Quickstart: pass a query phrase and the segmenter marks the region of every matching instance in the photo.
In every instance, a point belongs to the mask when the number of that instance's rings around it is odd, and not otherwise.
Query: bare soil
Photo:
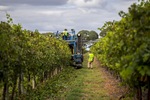
[[[111,100],[119,100],[122,96],[123,98],[124,93],[125,95],[128,90],[128,88],[124,86],[122,86],[120,81],[118,80],[111,74],[110,73],[107,69],[106,71],[106,68],[102,67],[99,61],[97,59],[94,61],[95,67],[99,67],[99,69],[101,74],[101,78],[104,80],[102,84],[103,84],[104,88],[106,91],[107,95],[109,95],[110,99]],[[126,100],[131,100],[131,98],[129,99],[130,98],[127,99],[126,97]]]

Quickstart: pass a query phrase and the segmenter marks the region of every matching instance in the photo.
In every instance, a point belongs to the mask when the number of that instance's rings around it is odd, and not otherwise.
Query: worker
[[[69,34],[67,30],[68,29],[64,29],[63,34],[63,40],[67,40]]]
[[[88,61],[88,68],[92,68],[91,69],[93,68],[92,62],[93,64],[94,58],[94,54],[90,51],[89,50]]]

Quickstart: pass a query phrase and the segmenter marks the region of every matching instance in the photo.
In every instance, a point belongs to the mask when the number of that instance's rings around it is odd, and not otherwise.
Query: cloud
[[[9,9],[9,7],[7,6],[0,6],[0,11],[5,11]]]
[[[21,23],[22,27],[26,29],[33,30],[37,29],[41,32],[47,32],[51,31],[64,30],[62,29],[66,28],[69,30],[73,28],[77,32],[84,29],[89,30],[93,30],[98,31],[97,28],[102,26],[106,21],[120,20],[118,13],[120,10],[127,11],[127,9],[132,3],[136,1],[137,0],[47,0],[43,1],[39,0],[1,0],[0,5],[0,21],[2,21],[7,18],[5,16],[5,11],[6,11],[10,14],[13,19],[14,23]]]
[[[66,4],[68,0],[1,0],[1,4],[0,5],[13,5],[11,4],[15,5],[14,4],[16,5],[21,4],[34,5],[39,5],[37,6],[42,5],[48,5],[46,6],[51,5],[61,5]]]
[[[68,3],[71,4],[72,4],[79,7],[85,7],[92,8],[99,7],[105,5],[105,1],[107,0],[68,0]]]

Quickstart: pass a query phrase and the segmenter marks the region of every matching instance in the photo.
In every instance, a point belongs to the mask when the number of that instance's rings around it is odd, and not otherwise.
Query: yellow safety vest
[[[89,52],[89,57],[88,61],[90,62],[94,60],[94,54],[90,53]]]
[[[68,32],[67,31],[63,31],[63,35],[68,36]]]

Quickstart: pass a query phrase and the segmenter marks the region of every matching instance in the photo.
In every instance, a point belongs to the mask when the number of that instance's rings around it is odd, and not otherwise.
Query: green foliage
[[[93,40],[98,39],[98,34],[94,31],[90,31],[89,34],[89,40]]]
[[[4,75],[3,82],[0,84],[8,84],[7,86],[11,89],[15,89],[16,94],[19,90],[19,88],[15,88],[17,80],[21,80],[23,82],[17,84],[22,84],[24,87],[24,91],[28,91],[28,86],[32,86],[31,81],[35,78],[36,83],[39,83],[42,78],[43,80],[43,73],[47,72],[51,73],[57,68],[61,68],[68,65],[70,60],[71,54],[70,49],[69,51],[68,44],[64,41],[55,39],[55,38],[50,37],[47,35],[43,35],[38,32],[38,29],[33,32],[28,30],[23,30],[21,26],[22,25],[13,24],[12,19],[8,13],[7,16],[8,21],[6,22],[0,22],[0,70]],[[13,95],[13,91],[11,91],[12,93]]]
[[[48,33],[43,33],[43,35],[46,35],[50,37],[54,37],[55,35],[55,34],[51,32],[46,32]]]
[[[93,40],[98,39],[98,34],[94,31],[92,31],[82,30],[77,33],[80,34],[81,34],[82,38],[86,40]]]
[[[100,28],[97,29],[101,31],[99,35],[102,37],[105,37],[108,31],[112,29],[113,27],[113,25],[115,21],[113,22],[109,22],[111,21],[107,22]]]
[[[76,76],[76,73],[74,68],[69,66],[70,67],[68,67],[65,69],[59,74],[55,76],[55,77],[41,85],[37,88],[28,94],[24,99],[25,100],[43,100],[47,99],[54,100],[56,98],[61,98],[58,96],[60,96],[64,93],[64,89],[65,91],[69,86],[70,82],[73,81]]]
[[[122,18],[120,21],[111,23],[106,23],[101,29],[103,33],[99,33],[104,37],[100,39],[98,43],[95,44],[92,48],[92,50],[103,65],[108,67],[108,68],[113,70],[118,73],[119,73],[123,80],[131,86],[135,86],[140,84],[140,82],[139,78],[142,77],[146,76],[150,76],[150,26],[150,2],[148,1],[142,1],[138,4],[134,4],[129,7],[129,12],[125,14],[122,10],[119,14]]]

